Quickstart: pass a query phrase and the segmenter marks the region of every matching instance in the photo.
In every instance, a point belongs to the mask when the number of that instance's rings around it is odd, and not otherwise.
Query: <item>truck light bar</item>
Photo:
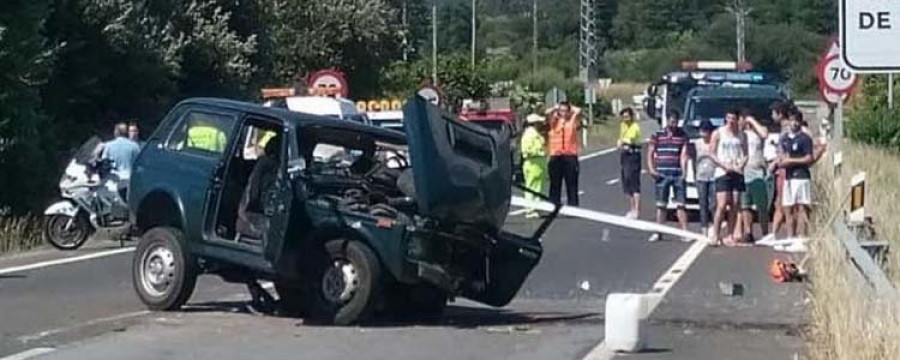
[[[263,99],[280,98],[290,97],[296,95],[296,90],[293,88],[265,88],[261,90]]]
[[[751,63],[747,62],[719,61],[686,61],[681,63],[684,70],[721,70],[744,71],[751,70],[753,67]]]

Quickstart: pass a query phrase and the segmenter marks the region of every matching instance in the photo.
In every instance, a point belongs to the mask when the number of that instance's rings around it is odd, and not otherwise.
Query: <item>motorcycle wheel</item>
[[[67,251],[75,250],[81,247],[93,232],[92,227],[87,218],[80,214],[73,217],[59,214],[47,216],[45,219],[43,235],[44,240],[56,249]]]

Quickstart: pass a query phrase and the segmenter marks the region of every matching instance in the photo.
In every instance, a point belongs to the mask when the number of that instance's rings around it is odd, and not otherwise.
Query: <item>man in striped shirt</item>
[[[655,189],[657,212],[656,217],[657,223],[664,223],[671,192],[674,191],[674,203],[677,208],[677,216],[680,227],[685,230],[687,229],[687,215],[685,209],[686,188],[685,171],[687,167],[689,138],[678,126],[678,114],[673,111],[668,114],[665,128],[652,136],[649,145],[647,162],[648,170],[655,180]],[[649,238],[650,242],[661,240],[661,234],[656,233]]]

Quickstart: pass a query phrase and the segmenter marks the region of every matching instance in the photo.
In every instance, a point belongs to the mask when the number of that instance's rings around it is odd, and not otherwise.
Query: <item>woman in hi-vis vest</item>
[[[547,110],[546,114],[549,119],[549,130],[548,137],[550,158],[548,167],[550,180],[550,187],[549,196],[554,203],[561,203],[561,193],[563,182],[565,182],[567,197],[567,205],[572,206],[579,206],[578,182],[579,172],[579,161],[578,156],[579,150],[578,133],[581,128],[581,109],[570,105],[567,101],[562,101],[557,105]]]

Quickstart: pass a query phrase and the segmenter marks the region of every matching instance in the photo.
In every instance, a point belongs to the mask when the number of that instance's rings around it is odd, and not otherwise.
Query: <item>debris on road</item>
[[[589,281],[585,280],[581,282],[579,286],[581,290],[586,291],[590,291],[591,286]]]
[[[739,283],[723,282],[719,282],[719,287],[722,294],[726,296],[733,297],[743,296],[745,291],[744,285]]]

